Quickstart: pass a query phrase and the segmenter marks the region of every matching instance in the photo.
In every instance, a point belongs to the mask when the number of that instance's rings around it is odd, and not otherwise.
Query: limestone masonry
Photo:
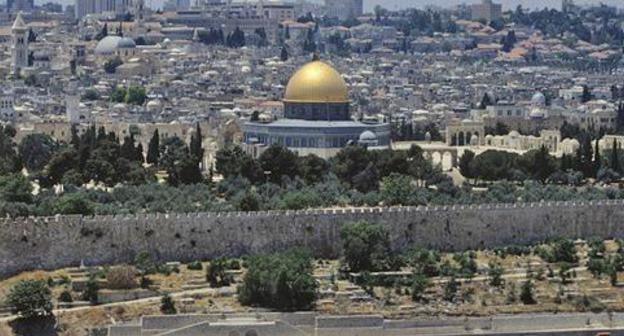
[[[53,269],[81,264],[94,265],[132,262],[137,253],[146,251],[163,261],[188,261],[224,256],[235,256],[272,252],[294,247],[307,247],[320,257],[338,257],[341,252],[340,229],[343,224],[356,221],[367,221],[384,225],[390,233],[393,247],[399,250],[414,246],[450,250],[487,248],[512,244],[530,244],[549,238],[624,237],[624,201],[605,200],[584,202],[554,202],[457,206],[374,208],[354,208],[330,210],[278,211],[179,214],[152,214],[84,217],[80,216],[65,216],[6,219],[0,220],[0,277],[32,269]]]

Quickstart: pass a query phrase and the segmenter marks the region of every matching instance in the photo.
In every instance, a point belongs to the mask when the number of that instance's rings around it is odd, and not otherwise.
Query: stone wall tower
[[[18,75],[21,69],[28,66],[28,52],[29,54],[28,45],[28,36],[29,30],[24,21],[20,11],[17,15],[12,27],[12,70],[14,74]]]

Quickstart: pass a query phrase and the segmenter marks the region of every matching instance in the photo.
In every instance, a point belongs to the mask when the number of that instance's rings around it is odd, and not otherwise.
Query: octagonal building
[[[321,61],[315,60],[302,66],[290,79],[286,88],[283,100],[284,106],[284,119],[274,120],[248,121],[243,126],[243,145],[247,151],[254,156],[258,156],[264,149],[273,144],[280,144],[301,155],[314,154],[324,158],[328,158],[334,155],[344,147],[351,144],[358,144],[371,148],[377,148],[381,149],[390,147],[390,125],[386,123],[373,123],[356,121],[351,118],[350,111],[350,103],[347,85],[339,73],[331,66]]]

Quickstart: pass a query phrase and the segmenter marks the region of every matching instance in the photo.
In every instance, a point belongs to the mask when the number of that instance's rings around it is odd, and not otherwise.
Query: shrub
[[[595,277],[598,278],[603,273],[605,273],[606,267],[605,263],[602,259],[594,258],[590,258],[587,264],[587,268],[590,273]]]
[[[432,251],[424,249],[413,249],[407,253],[407,261],[410,266],[417,272],[422,274],[428,277],[438,276],[440,272],[440,268],[437,266],[440,261],[440,255],[436,251]]]
[[[152,274],[157,271],[157,266],[149,253],[144,251],[139,253],[135,258],[134,265],[139,272],[144,275]]]
[[[194,261],[187,264],[187,269],[190,270],[202,270],[203,268],[203,266],[201,262],[199,261]]]
[[[520,299],[525,305],[529,305],[536,304],[537,302],[534,297],[534,286],[531,280],[527,280],[522,286],[520,295]]]
[[[206,278],[207,280],[213,288],[227,286],[229,286],[233,280],[230,275],[226,273],[229,265],[227,259],[223,258],[212,260],[206,269]]]
[[[136,270],[134,267],[125,265],[111,268],[106,275],[107,283],[107,287],[111,289],[133,289],[138,287],[138,284],[136,280]]]
[[[7,304],[12,306],[12,313],[17,314],[26,319],[44,316],[52,314],[53,305],[51,299],[51,292],[45,281],[37,280],[23,280],[19,282],[11,289],[7,298]]]
[[[73,302],[73,298],[69,290],[64,290],[59,296],[58,301],[66,303],[70,303]]]
[[[352,272],[371,271],[386,271],[398,268],[398,266],[390,248],[390,240],[387,231],[380,225],[363,222],[358,222],[345,225],[341,231],[341,237],[343,245],[345,261],[348,267]]]
[[[235,270],[240,270],[241,268],[241,264],[239,260],[237,259],[231,259],[228,264],[228,269]]]
[[[90,275],[88,280],[86,284],[85,290],[82,294],[81,298],[85,301],[89,301],[92,304],[97,304],[99,300],[98,295],[99,290],[99,286],[94,275]]]
[[[160,310],[162,314],[168,315],[172,315],[177,313],[177,309],[176,309],[174,301],[168,293],[166,293],[162,296],[161,301]]]
[[[579,260],[576,254],[576,249],[573,241],[568,239],[561,239],[555,241],[552,245],[554,262],[566,262],[574,264]]]
[[[496,287],[500,287],[503,285],[503,281],[502,276],[504,272],[504,271],[503,267],[499,264],[490,263],[489,268],[488,274],[489,278],[489,282],[490,286]]]
[[[429,279],[425,276],[421,274],[415,274],[413,280],[411,288],[411,296],[413,301],[421,301],[423,300],[423,296],[427,288],[430,284]]]
[[[254,305],[281,310],[290,311],[311,309],[316,297],[317,283],[313,276],[312,258],[307,251],[294,250],[287,253],[253,257],[248,260],[249,267],[241,285],[238,289],[239,301],[245,305]]]
[[[606,309],[606,305],[596,298],[592,296],[584,295],[575,300],[575,304],[578,311],[590,311],[594,313],[600,313]]]
[[[455,277],[451,277],[449,281],[446,284],[444,288],[444,294],[443,296],[444,300],[451,302],[455,301],[459,286],[459,284],[456,280]]]

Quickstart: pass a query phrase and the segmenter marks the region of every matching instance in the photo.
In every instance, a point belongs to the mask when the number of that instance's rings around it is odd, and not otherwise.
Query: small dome
[[[33,52],[33,56],[32,56],[34,61],[49,61],[50,59],[49,53],[47,51],[43,50],[41,50]]]
[[[544,106],[546,103],[546,99],[545,95],[541,92],[536,92],[532,97],[531,102],[533,105],[538,106]]]
[[[487,134],[485,137],[486,140],[490,140],[494,137],[490,134]]]
[[[122,48],[129,49],[136,48],[136,44],[134,40],[132,38],[126,37],[124,37],[120,39],[117,44],[117,48]]]
[[[543,109],[539,108],[533,108],[529,115],[531,119],[540,119],[545,117],[545,113]]]
[[[519,132],[515,130],[511,130],[513,131],[510,131],[508,135],[512,138],[516,138],[520,136]]]
[[[109,55],[114,54],[117,48],[119,42],[122,38],[118,36],[116,36],[110,35],[112,36],[107,36],[103,38],[103,39],[99,41],[95,48],[95,54],[100,55]]]
[[[376,134],[371,131],[367,130],[363,132],[362,132],[359,137],[359,141],[363,141],[367,142],[372,141],[377,141],[378,138],[377,138]]]
[[[425,134],[425,141],[430,142],[432,138],[431,134],[428,130]]]

